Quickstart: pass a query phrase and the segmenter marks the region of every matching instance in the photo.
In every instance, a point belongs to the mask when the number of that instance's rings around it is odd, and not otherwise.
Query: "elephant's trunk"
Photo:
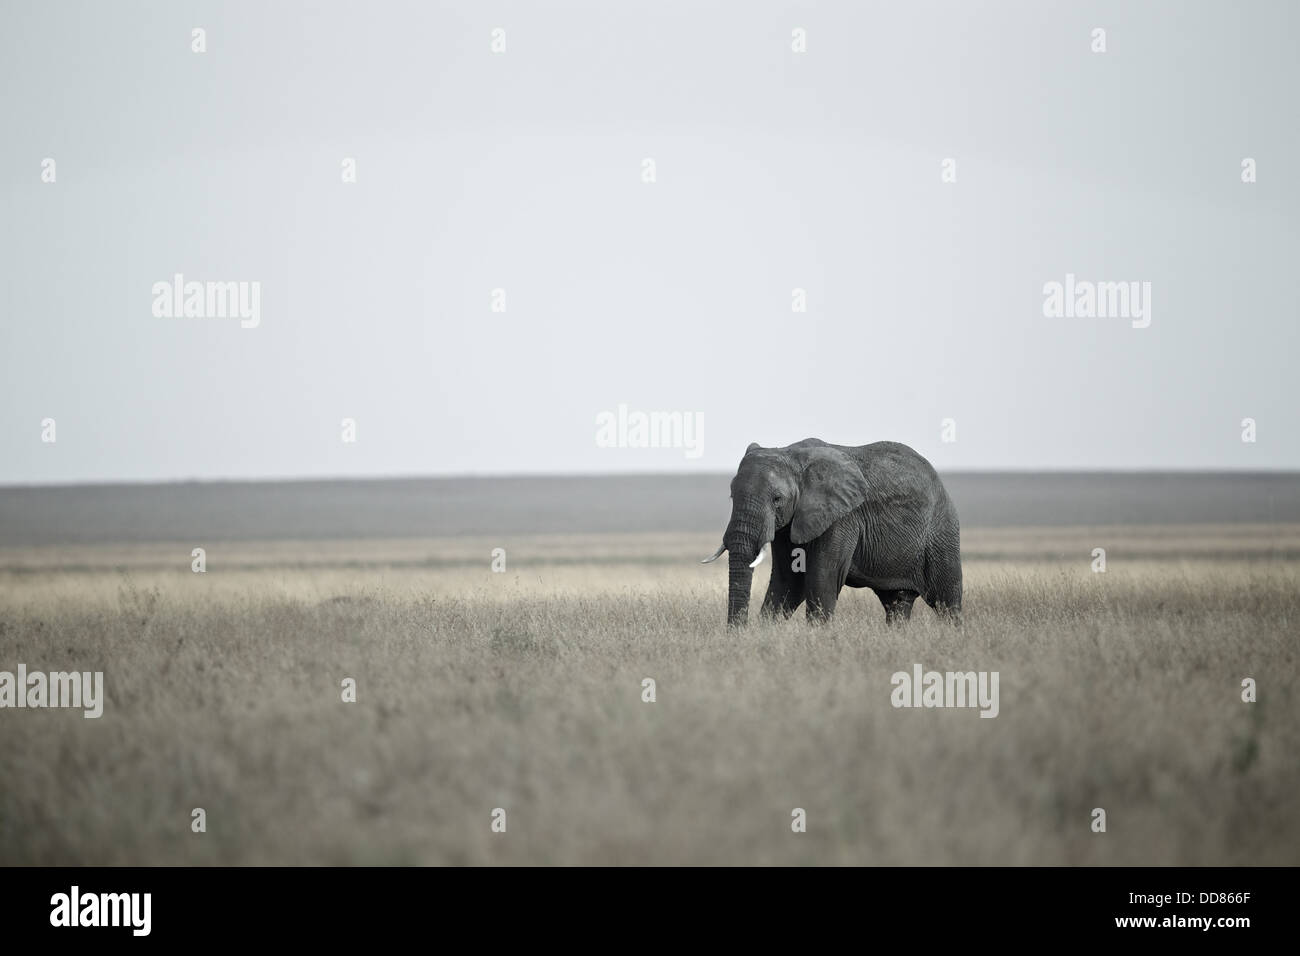
[[[751,564],[774,535],[774,516],[757,509],[735,508],[724,535],[724,543],[727,547],[729,560],[729,577],[727,623],[733,627],[747,624],[753,574]]]
[[[729,582],[727,608],[727,623],[729,627],[740,627],[747,623],[753,573],[753,569],[749,567],[750,560],[733,551],[729,555]]]

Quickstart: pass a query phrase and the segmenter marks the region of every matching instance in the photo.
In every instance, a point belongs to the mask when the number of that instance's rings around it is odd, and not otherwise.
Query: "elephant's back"
[[[927,459],[908,445],[891,441],[880,441],[851,449],[844,449],[856,458],[863,469],[864,477],[871,478],[871,472],[879,478],[918,481],[942,488],[938,474]]]
[[[929,518],[949,514],[952,510],[951,502],[937,472],[928,460],[909,446],[894,441],[881,441],[847,450],[857,459],[870,488],[882,499],[881,503],[914,511]]]

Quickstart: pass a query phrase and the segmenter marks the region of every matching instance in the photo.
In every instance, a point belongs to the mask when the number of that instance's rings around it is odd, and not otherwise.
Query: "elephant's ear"
[[[849,457],[834,449],[820,449],[805,466],[800,483],[799,496],[791,526],[791,542],[801,544],[817,538],[827,530],[833,522],[864,503],[868,490],[868,485],[859,467]]]

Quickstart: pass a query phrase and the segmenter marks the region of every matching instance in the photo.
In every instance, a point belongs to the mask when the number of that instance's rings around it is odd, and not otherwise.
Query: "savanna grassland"
[[[801,617],[730,632],[723,627],[725,567],[696,563],[716,545],[716,533],[548,534],[511,539],[504,574],[490,571],[493,538],[240,541],[208,549],[206,573],[191,573],[189,545],[147,543],[16,546],[0,549],[0,669],[104,670],[107,702],[100,720],[60,710],[0,711],[0,863],[38,864],[1300,864],[1300,708],[1296,635],[1300,617],[1300,525],[1275,523],[1130,527],[975,528],[965,533],[966,625],[945,627],[919,602],[909,626],[890,629],[872,592],[847,590],[832,625],[811,629]],[[925,669],[1000,671],[1000,713],[892,708],[890,676],[920,663]],[[1242,703],[1241,680],[1258,681],[1258,703]],[[1107,572],[1093,573],[1091,550],[1107,548]],[[792,809],[807,811],[807,833],[791,832]],[[1091,832],[1094,807],[1106,809],[1107,833]],[[191,833],[191,811],[206,810],[207,832]],[[491,832],[493,808],[506,810],[506,833]],[[356,679],[357,702],[342,702],[343,679]],[[656,702],[642,702],[642,679],[655,680]]]

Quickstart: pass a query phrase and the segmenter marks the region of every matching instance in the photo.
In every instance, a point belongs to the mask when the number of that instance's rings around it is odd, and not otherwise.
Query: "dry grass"
[[[729,634],[722,626],[725,569],[694,563],[715,544],[713,536],[572,537],[510,541],[507,574],[488,571],[491,542],[332,542],[210,548],[208,574],[190,574],[187,547],[0,551],[0,669],[103,669],[108,699],[99,721],[68,711],[0,710],[0,862],[9,864],[364,863],[1300,864],[1300,708],[1296,697],[1300,564],[1289,554],[1297,529],[1201,528],[968,533],[966,627],[943,628],[922,605],[908,628],[889,631],[870,591],[846,593],[833,626],[810,630],[800,618]],[[893,710],[889,675],[919,662],[928,669],[1001,671],[1001,716],[981,720],[973,710]],[[1109,572],[1090,573],[1088,550],[1108,547]],[[1241,703],[1240,680],[1259,680],[1259,703]],[[508,810],[508,833],[490,833],[492,808]],[[791,808],[807,809],[808,833],[791,833]],[[1090,832],[1090,810],[1107,809],[1108,833]],[[358,703],[340,702],[342,678],[358,680]],[[191,808],[206,808],[208,832],[190,832]],[[658,702],[641,702],[642,678],[656,679]]]

